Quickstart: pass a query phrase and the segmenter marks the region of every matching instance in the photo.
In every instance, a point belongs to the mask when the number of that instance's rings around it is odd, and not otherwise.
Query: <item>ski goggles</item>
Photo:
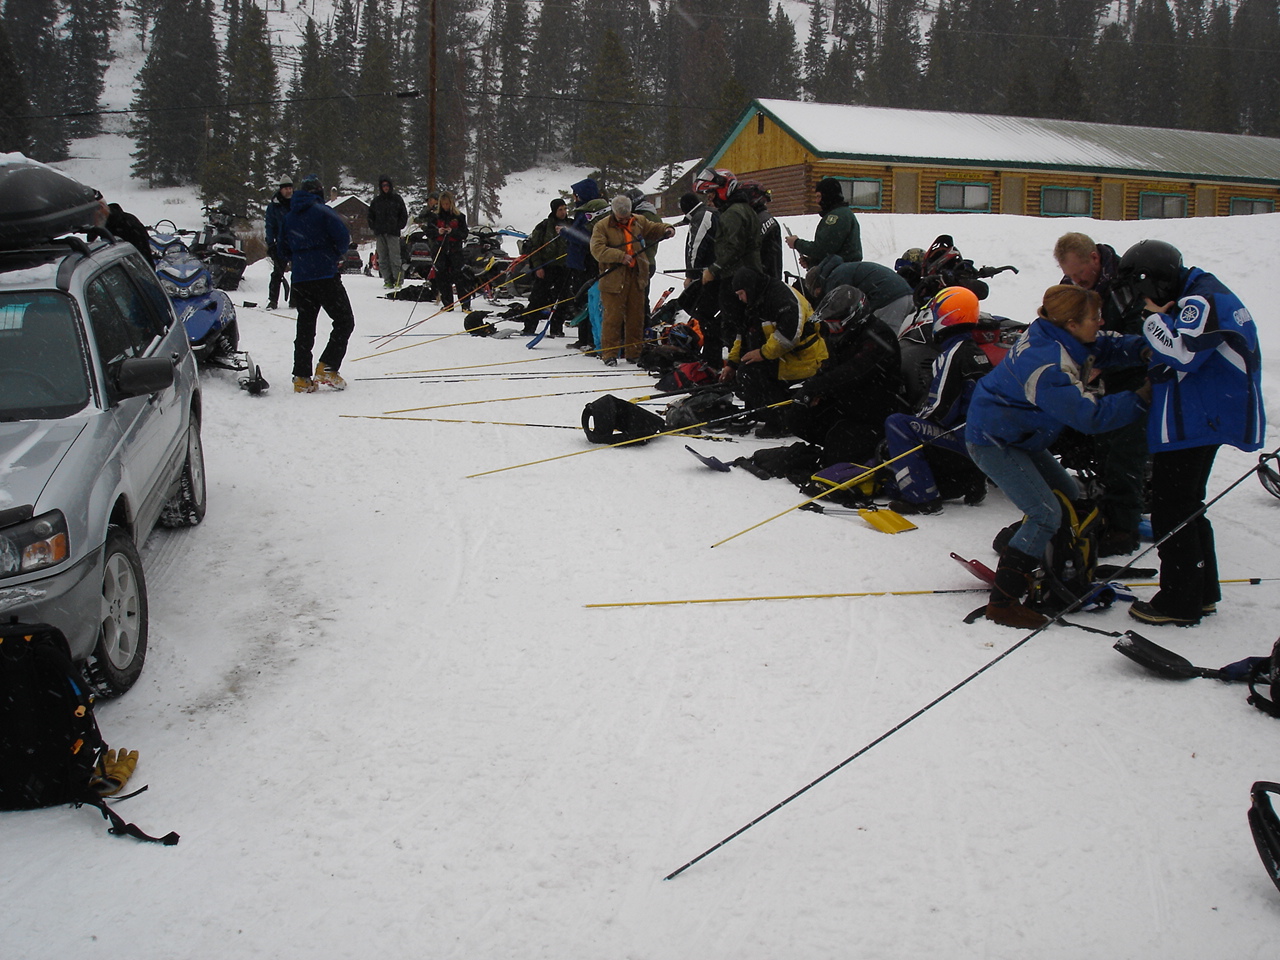
[[[1265,489],[1272,495],[1280,499],[1280,470],[1277,470],[1277,465],[1280,461],[1276,453],[1268,453],[1260,455],[1257,469],[1260,481]]]

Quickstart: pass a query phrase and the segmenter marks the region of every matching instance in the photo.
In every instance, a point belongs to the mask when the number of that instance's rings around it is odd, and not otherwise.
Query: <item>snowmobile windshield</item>
[[[72,301],[58,292],[0,292],[0,421],[64,418],[80,410],[89,402],[90,390],[85,356]]]

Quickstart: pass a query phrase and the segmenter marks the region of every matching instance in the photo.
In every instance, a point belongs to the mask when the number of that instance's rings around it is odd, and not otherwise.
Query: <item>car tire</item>
[[[108,531],[104,552],[99,637],[87,664],[87,675],[97,694],[104,699],[119,696],[133,686],[142,670],[146,658],[148,635],[148,605],[145,578],[140,555],[131,537],[121,526],[111,526]]]
[[[199,525],[205,515],[207,504],[207,489],[199,420],[193,412],[187,435],[187,452],[180,478],[180,490],[164,507],[160,520],[162,525],[169,528]]]

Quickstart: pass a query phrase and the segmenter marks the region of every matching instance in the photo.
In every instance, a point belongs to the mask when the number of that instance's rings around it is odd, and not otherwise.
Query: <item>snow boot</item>
[[[313,393],[317,391],[317,386],[315,381],[308,377],[301,377],[295,376],[293,379],[294,393]]]
[[[315,378],[315,383],[326,385],[338,390],[344,390],[347,385],[345,380],[339,375],[338,371],[328,366],[322,362],[318,362],[316,367]]]
[[[1021,603],[1031,587],[1033,573],[1038,564],[1038,560],[1010,546],[1001,558],[985,612],[986,618],[1002,625],[1023,629],[1041,628],[1049,619]]]

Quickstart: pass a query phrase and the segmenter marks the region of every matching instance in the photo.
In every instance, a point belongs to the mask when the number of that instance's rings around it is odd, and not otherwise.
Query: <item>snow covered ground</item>
[[[1273,957],[1280,900],[1257,859],[1244,817],[1252,781],[1278,777],[1277,723],[1247,706],[1240,686],[1154,679],[1112,650],[1110,638],[1054,627],[872,750],[670,882],[662,878],[887,731],[1019,640],[1020,632],[960,619],[982,600],[976,593],[588,609],[595,602],[977,587],[948,551],[993,561],[989,540],[1016,512],[998,491],[979,507],[953,506],[892,537],[853,517],[793,512],[721,547],[708,546],[803,499],[788,483],[705,470],[683,444],[728,460],[773,442],[666,439],[468,479],[469,474],[587,449],[577,420],[594,393],[649,394],[653,380],[564,350],[565,340],[476,339],[459,334],[462,315],[383,299],[377,279],[346,279],[358,316],[342,393],[290,393],[292,315],[240,307],[242,338],[273,386],[254,399],[225,372],[204,375],[209,513],[197,529],[154,534],[145,551],[151,595],[151,654],[138,687],[98,711],[107,742],[142,751],[136,782],[152,788],[120,809],[147,831],[183,834],[173,849],[110,838],[95,813],[67,808],[5,815],[0,827],[5,958],[626,958],[1138,958]],[[884,263],[946,231],[977,263],[1020,267],[993,280],[990,310],[1026,320],[1057,275],[1049,250],[1060,232],[1078,228],[1121,249],[1145,235],[1168,239],[1235,289],[1254,313],[1264,340],[1271,450],[1279,432],[1280,341],[1272,292],[1280,215],[1151,223],[889,215],[861,217],[867,257]],[[1219,614],[1197,628],[1143,631],[1207,667],[1271,649],[1280,584],[1226,585]],[[1280,505],[1251,478],[1213,508],[1223,577],[1280,577],[1275,541]],[[527,231],[576,172],[511,178],[502,220]],[[103,189],[148,221],[185,204],[179,193],[137,192],[121,175]],[[1224,448],[1210,487],[1217,493],[1257,460]],[[266,302],[266,262],[251,266],[235,301]],[[1122,608],[1075,618],[1110,631],[1133,626]],[[380,352],[372,339],[419,319],[422,325]],[[393,414],[387,411],[510,397],[522,399]],[[431,421],[424,418],[537,423],[574,429]],[[662,246],[664,270],[679,263],[680,243]],[[816,217],[789,221],[811,237]]]

